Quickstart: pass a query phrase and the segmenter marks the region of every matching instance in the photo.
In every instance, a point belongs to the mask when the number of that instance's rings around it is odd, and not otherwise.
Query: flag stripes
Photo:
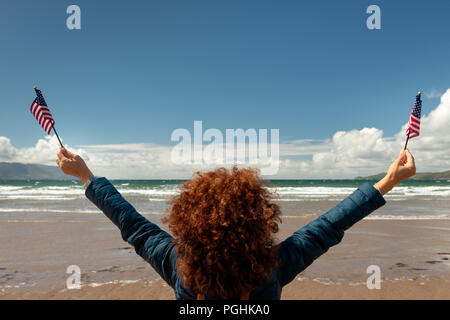
[[[36,89],[36,93],[37,97],[33,102],[30,108],[30,111],[47,134],[50,134],[55,122],[54,121],[51,113],[40,91]]]
[[[408,125],[406,132],[406,136],[407,135],[409,139],[419,136],[421,117],[421,109],[422,103],[421,99],[421,95],[420,93],[416,96],[416,100],[413,106]]]

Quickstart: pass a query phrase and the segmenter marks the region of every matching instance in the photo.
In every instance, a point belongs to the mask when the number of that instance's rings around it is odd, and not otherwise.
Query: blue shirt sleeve
[[[305,269],[317,258],[324,253],[331,247],[339,243],[342,239],[346,230],[378,208],[385,204],[385,200],[379,191],[373,187],[370,183],[366,182],[336,206],[327,212],[297,231],[291,236],[281,243],[279,247],[279,260],[280,264],[277,270],[277,274],[281,285],[284,286],[293,280],[299,273]]]
[[[167,233],[138,213],[132,205],[126,201],[111,183],[105,178],[93,178],[87,188],[85,193],[88,199],[93,203],[120,229],[123,240],[131,244],[135,249],[136,253],[146,260],[171,287],[174,287],[176,279],[176,260],[175,245],[171,236]]]

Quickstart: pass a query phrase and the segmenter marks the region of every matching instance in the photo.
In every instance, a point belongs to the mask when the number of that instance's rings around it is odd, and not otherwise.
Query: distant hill
[[[50,166],[35,164],[10,163],[0,162],[0,180],[59,180],[70,179],[72,178],[62,173],[58,166]]]
[[[416,175],[409,179],[416,180],[450,180],[450,170],[446,171],[440,172],[436,172],[416,173]],[[375,175],[363,177],[360,176],[355,178],[355,180],[378,180],[384,177],[386,173],[380,173]]]

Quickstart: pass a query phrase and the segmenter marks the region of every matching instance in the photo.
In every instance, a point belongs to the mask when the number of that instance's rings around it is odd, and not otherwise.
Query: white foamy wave
[[[422,196],[445,197],[450,197],[450,186],[446,186],[442,187],[438,186],[425,186],[421,187],[413,186],[415,187],[409,186],[407,187],[404,186],[396,187],[386,196],[388,197],[396,197],[400,196],[407,197]]]
[[[44,196],[39,194],[37,195],[16,195],[6,196],[4,197],[0,196],[0,200],[37,200],[44,201],[55,200],[60,201],[74,200],[79,199],[75,197],[57,196]]]
[[[59,186],[53,186],[33,188],[26,187],[2,186],[0,186],[0,196],[24,196],[28,195],[32,196],[37,195],[84,195],[84,190],[82,187],[78,186],[63,187]]]
[[[81,185],[33,187],[27,186],[5,186],[0,186],[0,200],[7,200],[69,200],[83,199],[85,191]],[[356,190],[356,187],[327,187],[323,186],[313,187],[279,187],[270,189],[277,192],[279,196],[278,201],[312,201],[341,200]],[[413,198],[418,198],[422,200],[442,200],[450,199],[450,186],[400,186],[395,188],[389,193],[385,197],[390,200],[403,200]],[[128,188],[129,183],[124,183],[118,186],[119,192],[125,196],[145,197],[149,202],[161,202],[172,196],[179,194],[180,190],[178,186],[172,185],[164,185],[152,188]]]
[[[306,197],[309,196],[323,196],[325,197],[331,195],[344,195],[352,193],[356,188],[351,188],[345,187],[341,188],[335,187],[279,187],[277,188],[271,188],[272,191],[276,191],[280,196],[287,195],[301,195]]]
[[[354,192],[358,188],[342,187],[343,188],[335,187],[281,187],[279,188],[273,188],[272,191],[276,191],[280,197],[279,201],[303,201],[326,200],[335,200],[342,199]],[[450,201],[450,186],[399,186],[401,187],[396,187],[388,194],[385,197],[390,200],[403,200],[408,198],[421,197],[419,198],[427,197],[424,200],[444,199],[449,198]]]
[[[450,216],[446,215],[419,215],[415,216],[397,215],[371,215],[373,216],[368,216],[363,219],[372,220],[450,220]]]
[[[321,215],[319,214],[310,214],[294,215],[284,215],[284,213],[281,217],[282,219],[287,218],[292,218],[296,219],[301,218],[318,217]]]
[[[99,210],[81,210],[77,209],[71,210],[59,209],[55,209],[35,208],[0,208],[0,212],[6,212],[4,213],[15,212],[20,212],[41,213],[98,213],[101,211]]]
[[[72,200],[84,198],[85,191],[82,186],[52,186],[33,188],[28,187],[8,186],[0,186],[0,199],[5,199],[17,200],[21,199],[40,200]],[[170,188],[160,189],[156,188],[152,189],[126,189],[118,188],[118,191],[125,196],[131,196],[135,195],[148,196],[150,201],[162,201],[171,196],[175,195],[180,191],[176,188]],[[122,185],[128,185],[127,183]]]
[[[78,187],[59,187],[53,186],[51,187],[30,188],[26,187],[2,187],[0,190],[0,199],[5,200],[69,200],[73,200],[84,196],[83,190]]]
[[[116,280],[98,283],[95,282],[87,284],[81,285],[81,287],[87,287],[85,286],[92,287],[99,287],[105,285],[111,285],[109,284],[119,285],[124,286],[122,285],[132,284],[136,283],[141,282],[144,284],[149,285],[153,283],[153,282],[151,279],[150,281],[145,279],[140,279],[138,280]]]
[[[25,187],[15,186],[0,186],[0,193],[8,192],[13,191],[19,190],[24,188]]]
[[[306,202],[306,201],[310,202],[329,201],[334,201],[346,198],[344,197],[331,197],[319,196],[321,197],[307,196],[309,197],[297,198],[292,198],[294,197],[286,198],[277,198],[273,199],[273,201],[278,202]]]
[[[165,202],[168,200],[165,198],[149,198],[148,200],[151,202]]]
[[[415,216],[409,215],[410,216],[404,215],[378,215],[374,214],[363,218],[366,220],[450,220],[450,215],[419,215]],[[312,219],[319,217],[322,213],[317,214],[313,214],[291,215],[282,215],[282,219],[286,218],[291,219],[305,218]]]
[[[92,222],[92,220],[66,220],[44,219],[38,219],[40,220],[32,219],[21,219],[23,220],[17,219],[9,219],[5,220],[0,220],[0,223],[48,223],[61,222],[61,221],[65,223],[83,223]]]
[[[179,191],[176,189],[172,190],[156,189],[118,189],[119,192],[124,195],[134,195],[132,194],[151,196],[158,196],[158,195],[162,196],[166,196],[166,197],[178,194]]]

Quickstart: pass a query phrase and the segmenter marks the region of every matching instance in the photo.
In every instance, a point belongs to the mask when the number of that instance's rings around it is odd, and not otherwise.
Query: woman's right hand
[[[406,149],[401,151],[397,159],[393,162],[389,168],[388,172],[385,177],[378,182],[374,187],[378,188],[382,195],[387,193],[397,184],[415,175],[416,171],[415,163],[414,158],[408,149]]]
[[[69,151],[63,147],[61,147],[58,152],[56,161],[58,165],[65,174],[71,175],[76,177],[80,179],[82,183],[86,183],[89,178],[93,177],[93,175],[84,161],[80,156]]]

